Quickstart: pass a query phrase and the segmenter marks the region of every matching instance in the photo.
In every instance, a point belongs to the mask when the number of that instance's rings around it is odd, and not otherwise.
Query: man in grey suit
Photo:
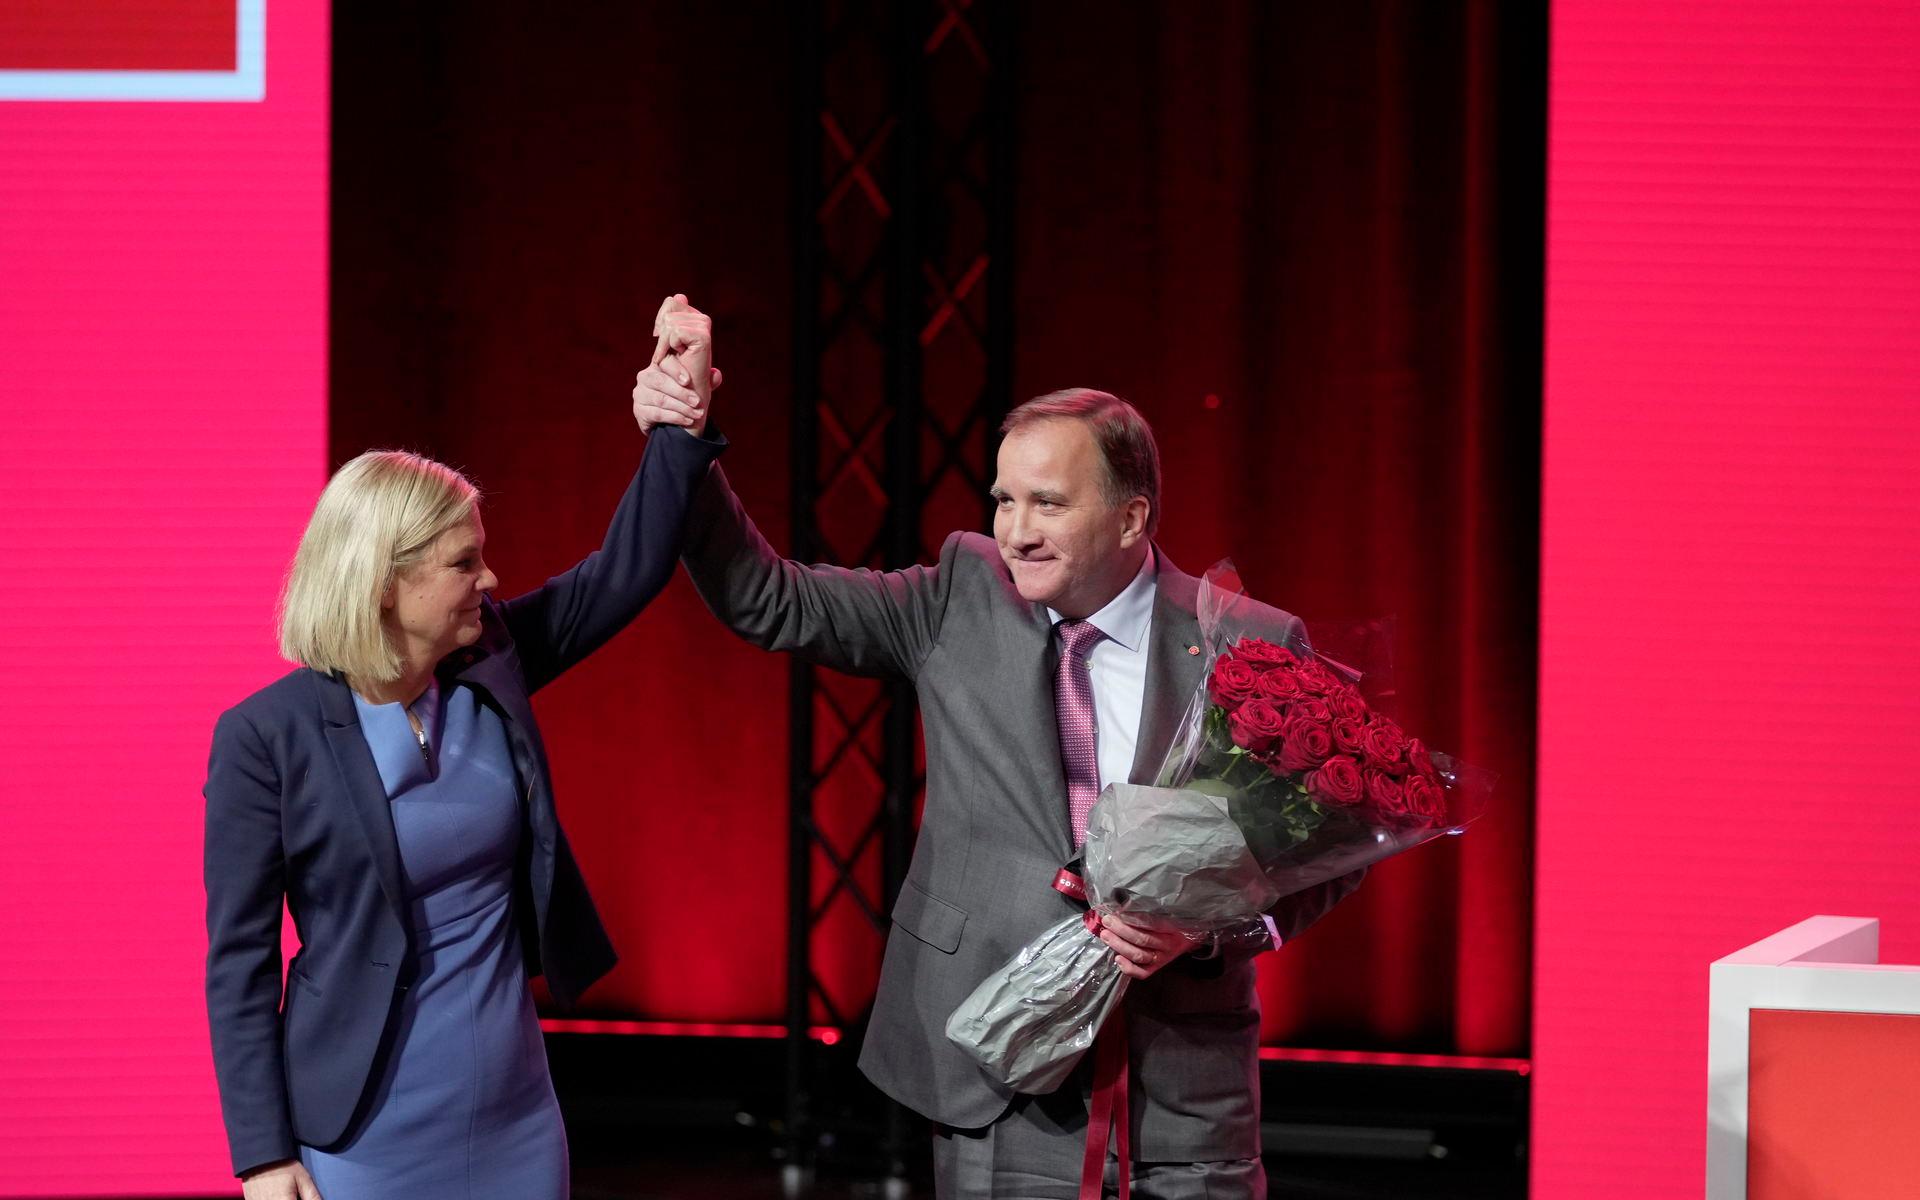
[[[922,826],[897,904],[860,1067],[881,1090],[932,1120],[939,1197],[1077,1197],[1088,1121],[1088,1069],[1048,1096],[1017,1095],[988,1077],[943,1034],[948,1016],[981,980],[1076,906],[1051,886],[1084,834],[1085,807],[1106,781],[1153,782],[1181,710],[1207,670],[1195,610],[1198,580],[1178,570],[1150,541],[1159,513],[1159,460],[1151,430],[1133,407],[1108,393],[1078,389],[1032,399],[1008,416],[996,464],[994,538],[959,532],[946,538],[937,564],[884,573],[800,564],[781,558],[757,532],[716,464],[694,502],[683,560],[701,596],[723,623],[749,642],[854,675],[906,677],[916,685],[926,744],[926,794]],[[1123,1010],[1130,1051],[1133,1186],[1142,1197],[1265,1197],[1259,1154],[1255,952],[1289,942],[1359,884],[1359,872],[1281,902],[1259,936],[1198,943],[1108,919],[1100,933],[1133,981]],[[680,423],[693,394],[679,383],[708,363],[680,361],[668,346],[638,379],[634,396],[661,422]],[[1264,609],[1269,637],[1296,641],[1304,635],[1298,619]]]

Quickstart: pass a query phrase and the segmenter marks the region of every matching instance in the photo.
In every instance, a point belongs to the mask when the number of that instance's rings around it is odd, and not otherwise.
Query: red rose
[[[1307,777],[1307,785],[1315,800],[1325,803],[1349,806],[1359,802],[1363,789],[1363,781],[1358,763],[1350,757],[1337,755],[1330,758]]]
[[[1303,693],[1294,671],[1285,667],[1264,671],[1258,675],[1257,688],[1258,693],[1284,707],[1300,697]]]
[[[1357,691],[1350,687],[1341,687],[1326,697],[1326,703],[1335,716],[1364,722],[1370,714],[1369,708]]]
[[[1396,824],[1402,822],[1406,809],[1406,803],[1403,785],[1399,779],[1391,775],[1377,770],[1370,769],[1365,772],[1364,785],[1367,804],[1383,823]]]
[[[1382,770],[1395,770],[1404,767],[1407,744],[1403,731],[1391,720],[1376,714],[1365,730],[1365,756],[1370,767]]]
[[[1422,774],[1415,774],[1408,777],[1403,785],[1408,817],[1420,824],[1431,826],[1439,826],[1446,823],[1445,790],[1429,776]]]
[[[1427,748],[1420,739],[1414,738],[1409,741],[1407,750],[1408,760],[1412,770],[1422,775],[1437,778],[1437,773]]]
[[[1365,726],[1358,720],[1336,715],[1329,725],[1329,729],[1334,749],[1341,754],[1359,755],[1364,752],[1364,740]]]
[[[1303,664],[1298,673],[1300,682],[1304,690],[1313,694],[1323,696],[1331,694],[1343,685],[1343,681],[1317,659]]]
[[[1216,664],[1210,684],[1210,696],[1213,702],[1230,711],[1250,699],[1255,692],[1257,674],[1251,667],[1226,655],[1222,655]]]
[[[1300,660],[1286,647],[1256,638],[1244,638],[1235,645],[1233,653],[1236,657],[1259,669],[1294,665]]]
[[[1279,760],[1282,769],[1295,772],[1304,771],[1317,767],[1328,758],[1332,750],[1330,733],[1326,725],[1309,719],[1290,716],[1286,721],[1282,731],[1283,743]]]
[[[1282,733],[1283,719],[1278,709],[1266,700],[1256,698],[1243,704],[1228,716],[1229,731],[1235,743],[1250,752],[1260,754],[1269,750]]]
[[[1334,715],[1327,704],[1317,697],[1306,696],[1293,701],[1288,708],[1288,716],[1302,718],[1324,725],[1330,723]]]

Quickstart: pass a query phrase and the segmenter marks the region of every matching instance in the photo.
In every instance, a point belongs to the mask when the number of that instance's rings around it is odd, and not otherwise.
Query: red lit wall
[[[196,40],[121,45],[118,59],[139,71],[99,70],[99,21],[142,5],[8,5],[0,24],[0,514],[0,1015],[0,1195],[204,1194],[230,1191],[202,1000],[201,782],[215,713],[284,670],[270,637],[273,601],[291,546],[324,477],[328,6],[320,0],[277,0],[212,14],[229,49],[222,62]],[[240,35],[248,10],[268,19],[262,100],[248,100],[244,70],[263,56]],[[43,26],[65,14],[81,23],[65,35]],[[30,15],[43,23],[30,46],[19,24]],[[124,36],[180,26],[134,21]]]
[[[1783,0],[1675,4],[1648,0],[1562,0],[1554,9],[1551,63],[1532,1195],[1538,1200],[1698,1197],[1704,1176],[1707,963],[1814,913],[1882,917],[1884,962],[1920,962],[1920,785],[1912,768],[1920,740],[1920,12],[1912,4]]]

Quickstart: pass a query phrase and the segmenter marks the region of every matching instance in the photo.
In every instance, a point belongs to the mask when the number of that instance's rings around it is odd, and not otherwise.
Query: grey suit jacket
[[[961,1128],[985,1127],[1003,1114],[1013,1097],[944,1036],[946,1018],[977,984],[1043,930],[1077,909],[1050,884],[1073,852],[1052,693],[1056,652],[1045,608],[1021,599],[992,539],[965,532],[948,536],[937,565],[884,573],[798,564],[779,557],[753,527],[716,465],[696,496],[682,557],[698,590],[717,617],[750,643],[857,675],[905,677],[916,685],[926,743],[926,795],[922,825],[898,902],[860,1065],[882,1091],[938,1123]],[[1252,959],[1244,955],[1210,963],[1182,960],[1130,990],[1126,1001],[1131,1047],[1135,1157],[1145,1161],[1203,1161],[1258,1156],[1257,1044],[1259,1020]],[[1150,783],[1168,746],[1182,707],[1206,670],[1195,611],[1198,583],[1160,555],[1150,636],[1148,676],[1132,780]],[[1359,884],[1359,873],[1285,900],[1273,915],[1284,939],[1296,936]],[[1272,637],[1292,640],[1303,635],[1297,618],[1267,609]]]

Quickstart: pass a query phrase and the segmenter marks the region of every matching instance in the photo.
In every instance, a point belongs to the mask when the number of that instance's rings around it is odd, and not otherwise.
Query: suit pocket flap
[[[904,884],[892,912],[894,924],[916,938],[948,954],[954,953],[958,946],[967,917],[966,912],[934,896],[907,880]]]

